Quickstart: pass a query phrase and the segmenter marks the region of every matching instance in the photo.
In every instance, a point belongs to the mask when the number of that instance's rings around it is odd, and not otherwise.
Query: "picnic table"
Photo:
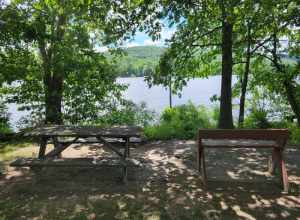
[[[123,181],[127,182],[127,168],[131,166],[139,166],[139,161],[130,158],[130,143],[132,138],[142,138],[142,130],[140,127],[132,126],[118,126],[106,128],[95,126],[77,126],[55,125],[51,126],[44,126],[35,128],[25,133],[24,136],[29,137],[37,138],[39,143],[39,149],[38,158],[20,158],[11,163],[10,166],[21,167],[25,166],[32,167],[59,166],[78,166],[93,167],[107,165],[120,165],[123,169]],[[117,158],[113,157],[103,158],[61,158],[61,153],[73,144],[102,144],[101,147],[105,147],[116,154]],[[53,149],[46,153],[46,148],[49,143],[54,145]]]

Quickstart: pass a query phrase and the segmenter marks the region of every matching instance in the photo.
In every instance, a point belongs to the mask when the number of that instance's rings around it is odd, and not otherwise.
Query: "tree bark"
[[[43,62],[43,73],[44,71],[43,78],[44,87],[45,101],[45,124],[63,124],[61,107],[62,103],[63,87],[63,75],[59,74],[57,69],[54,73],[51,63],[52,53],[46,50],[45,41],[41,40],[37,43],[39,44],[39,48]]]
[[[218,127],[221,128],[229,129],[233,128],[232,105],[232,90],[231,86],[232,78],[232,68],[233,64],[232,57],[232,43],[233,45],[232,39],[233,25],[227,21],[223,21],[222,28],[222,75],[221,90],[220,111],[220,115]]]
[[[62,112],[62,105],[63,85],[63,77],[62,77],[58,75],[52,75],[54,76],[48,78],[45,82],[45,123],[48,124],[61,124],[63,123]]]
[[[172,82],[170,78],[169,87],[169,105],[171,109],[172,107]]]
[[[240,101],[239,112],[239,117],[238,121],[239,127],[243,127],[245,110],[245,101],[247,89],[248,81],[250,70],[251,51],[251,38],[250,40],[251,33],[251,29],[249,25],[247,28],[247,46],[246,57],[244,73],[242,78],[241,91]]]
[[[296,117],[297,121],[298,128],[299,126],[300,128],[300,110],[299,103],[297,102],[295,94],[296,94],[296,89],[289,80],[285,79],[284,81],[284,85],[288,101]]]
[[[50,46],[46,50],[46,44],[44,40],[39,40],[39,46],[40,52],[42,56],[44,73],[44,81],[45,103],[45,124],[63,124],[62,109],[63,94],[64,74],[62,69],[58,63],[54,64],[54,58],[58,59],[57,57],[59,53],[57,51],[57,47],[61,42],[64,36],[65,30],[64,26],[66,22],[66,16],[63,14],[59,14],[57,20],[58,21],[53,24],[55,33],[51,33],[57,37],[55,41],[51,42]],[[60,3],[64,4],[64,0]]]

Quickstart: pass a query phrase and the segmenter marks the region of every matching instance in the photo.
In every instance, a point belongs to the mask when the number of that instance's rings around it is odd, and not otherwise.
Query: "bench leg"
[[[277,150],[273,149],[272,154],[273,155],[269,157],[268,166],[268,172],[272,175],[274,174],[276,166],[278,160],[278,156],[276,151]]]
[[[284,159],[283,158],[283,150],[279,148],[273,148],[272,157],[270,157],[269,162],[269,170],[270,174],[274,174],[275,170],[278,168],[279,168],[280,176],[282,185],[285,192],[288,192],[289,188],[288,180],[288,176]]]
[[[205,187],[207,183],[207,179],[205,163],[204,149],[201,144],[200,140],[198,144],[197,162],[197,167],[199,172],[201,173],[202,181],[204,185],[204,187]]]
[[[204,148],[202,152],[201,165],[201,170],[202,178],[204,186],[205,188],[207,184],[207,179],[206,168],[205,161],[204,150]]]
[[[197,154],[197,168],[198,172],[202,173],[201,172],[201,159],[202,153],[201,153],[199,148],[198,147]]]
[[[281,181],[282,183],[284,192],[288,192],[289,190],[288,176],[286,168],[285,162],[283,158],[283,151],[281,150],[279,150],[279,157],[280,173]]]

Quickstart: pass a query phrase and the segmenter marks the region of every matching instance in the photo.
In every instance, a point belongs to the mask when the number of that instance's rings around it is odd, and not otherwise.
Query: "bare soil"
[[[44,168],[40,170],[31,170],[27,168],[13,168],[6,166],[6,171],[0,178],[0,220],[9,219],[109,219],[229,219],[300,219],[300,148],[296,146],[288,146],[285,153],[291,190],[288,194],[282,193],[278,175],[272,176],[267,173],[267,163],[271,150],[242,149],[213,149],[206,151],[206,162],[209,181],[206,190],[202,185],[200,176],[196,169],[195,141],[186,141],[174,140],[172,141],[158,141],[134,146],[131,151],[133,157],[142,159],[143,167],[129,169],[129,182],[125,185],[120,181],[121,169],[116,167],[95,169],[77,168]],[[96,145],[80,146],[75,145],[63,152],[63,157],[88,157],[115,156],[109,151]],[[11,152],[9,156],[36,156],[38,151],[37,146],[31,145]]]

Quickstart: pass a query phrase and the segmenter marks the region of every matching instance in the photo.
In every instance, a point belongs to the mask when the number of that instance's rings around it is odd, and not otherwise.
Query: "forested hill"
[[[124,49],[124,50],[126,54],[117,61],[116,66],[117,69],[121,77],[142,76],[153,71],[155,67],[158,63],[160,56],[163,52],[165,49],[164,47],[150,46],[135,46],[137,47],[132,47]]]
[[[125,55],[119,58],[117,58],[117,62],[115,66],[120,77],[136,77],[143,76],[147,74],[151,74],[153,72],[155,67],[158,63],[160,56],[166,48],[162,47],[154,46],[135,46],[137,47],[124,48]],[[280,56],[286,61],[292,62],[296,60],[296,59],[281,54]],[[212,75],[219,75],[219,73],[209,73]],[[111,55],[105,54],[109,57]]]

